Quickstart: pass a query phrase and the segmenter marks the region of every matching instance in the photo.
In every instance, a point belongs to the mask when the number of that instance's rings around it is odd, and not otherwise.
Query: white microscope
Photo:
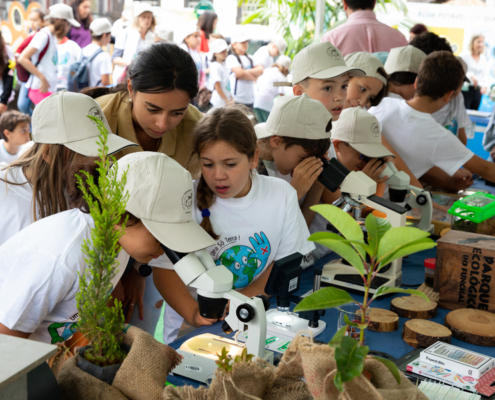
[[[194,380],[206,383],[212,379],[217,366],[215,362],[225,346],[229,357],[234,358],[242,353],[243,349],[247,346],[248,353],[273,363],[273,352],[265,350],[265,345],[267,328],[266,311],[269,305],[268,300],[257,297],[249,298],[232,289],[233,285],[233,273],[225,267],[216,265],[207,251],[203,250],[185,255],[173,251],[162,245],[165,252],[174,265],[174,269],[185,284],[197,289],[199,312],[204,318],[217,319],[223,317],[228,302],[230,299],[230,309],[222,328],[227,333],[234,331],[243,332],[247,326],[250,332],[245,345],[237,341],[210,334],[203,334],[192,338],[183,343],[177,352],[184,357],[181,364],[174,369],[173,373],[187,377]]]

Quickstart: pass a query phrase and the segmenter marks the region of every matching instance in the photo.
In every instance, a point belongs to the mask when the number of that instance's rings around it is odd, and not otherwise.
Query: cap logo
[[[333,47],[331,47],[327,49],[327,55],[334,59],[339,59],[340,57],[340,55],[337,49]]]
[[[99,119],[102,121],[103,121],[103,114],[101,110],[97,107],[93,107],[88,111],[88,115]]]
[[[376,137],[380,134],[380,129],[378,123],[373,123],[370,128],[372,134]]]
[[[192,207],[193,201],[193,194],[192,190],[189,190],[185,192],[182,198],[182,204],[184,211],[189,212],[190,212]]]

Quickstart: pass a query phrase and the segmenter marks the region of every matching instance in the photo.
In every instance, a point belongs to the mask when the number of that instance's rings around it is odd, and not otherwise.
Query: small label
[[[186,365],[185,368],[185,369],[190,371],[195,372],[201,373],[202,372],[202,368],[200,367],[190,365]]]
[[[298,281],[298,277],[291,279],[289,283],[289,287],[288,291],[290,292],[296,289],[297,287]]]
[[[292,341],[286,341],[288,342],[284,342],[277,350],[285,352],[286,351],[288,347],[291,342]]]
[[[351,287],[354,285],[351,283],[345,283],[345,286],[347,287]]]
[[[270,344],[279,340],[279,338],[274,336],[271,337],[266,339],[266,345]]]

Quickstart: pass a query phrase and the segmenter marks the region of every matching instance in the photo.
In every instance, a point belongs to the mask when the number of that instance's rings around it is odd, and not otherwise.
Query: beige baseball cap
[[[124,190],[130,195],[125,209],[141,220],[145,226],[158,241],[173,250],[184,253],[188,253],[200,250],[213,245],[217,243],[193,219],[194,192],[192,179],[190,173],[173,159],[162,153],[150,152],[137,152],[125,156],[117,161],[119,179],[128,168],[126,184]]]
[[[408,46],[394,48],[390,50],[387,60],[384,66],[385,70],[389,75],[396,72],[412,72],[418,74],[420,65],[427,56],[423,51],[411,45],[406,45]]]
[[[112,25],[108,19],[106,18],[97,18],[92,21],[89,27],[94,36],[98,36],[102,35],[106,33],[110,33],[112,29]]]
[[[235,34],[231,37],[231,44],[238,43],[243,43],[250,40],[251,38],[246,32],[242,31]]]
[[[384,68],[383,63],[377,58],[371,54],[367,52],[356,52],[348,55],[344,58],[345,61],[348,66],[351,67],[357,68],[365,72],[367,77],[372,77],[378,79],[385,85],[387,85],[387,79],[382,75],[377,72],[379,68]]]
[[[135,15],[138,16],[139,16],[146,12],[150,12],[150,13],[154,14],[153,8],[150,4],[143,2],[136,2],[138,3],[134,3],[134,7]],[[137,12],[136,13],[136,8],[138,8]],[[140,5],[139,6],[139,7],[136,6]]]
[[[286,40],[282,37],[280,36],[274,37],[271,41],[277,48],[279,51],[279,55],[284,55],[287,48],[287,44]]]
[[[375,116],[359,107],[348,108],[343,110],[338,121],[336,121],[332,130],[332,140],[337,139],[347,143],[356,150],[365,156],[375,158],[380,158],[388,156],[394,156],[386,147],[382,145],[381,128],[379,123]]]
[[[43,18],[46,20],[53,18],[58,19],[64,19],[68,21],[72,25],[78,28],[82,25],[74,18],[72,7],[63,3],[59,3],[49,7],[49,13]]]
[[[173,42],[174,40],[174,31],[169,28],[171,27],[167,24],[160,24],[155,26],[154,32],[156,37],[164,41],[169,42]]]
[[[328,41],[310,45],[301,50],[294,58],[292,64],[292,86],[309,77],[319,79],[330,79],[348,73],[352,76],[365,76],[365,72],[357,68],[348,67],[340,51]]]
[[[276,63],[288,69],[290,69],[291,63],[292,61],[289,56],[282,55],[277,58]]]
[[[214,40],[209,43],[209,49],[211,54],[214,55],[212,54],[220,53],[229,48],[229,46],[225,40],[220,38]]]
[[[77,153],[90,157],[97,157],[99,148],[98,142],[100,132],[95,122],[90,119],[88,115],[101,119],[109,133],[107,142],[108,154],[113,154],[125,148],[138,145],[112,133],[107,121],[101,108],[95,100],[84,94],[68,92],[64,90],[55,93],[42,101],[35,107],[32,117],[32,131],[31,138],[35,143],[62,144]]]
[[[274,136],[281,136],[312,140],[329,139],[331,134],[330,130],[331,128],[332,115],[324,106],[321,102],[310,98],[306,93],[299,96],[283,96],[276,101],[266,123],[256,124],[255,129],[258,139]]]

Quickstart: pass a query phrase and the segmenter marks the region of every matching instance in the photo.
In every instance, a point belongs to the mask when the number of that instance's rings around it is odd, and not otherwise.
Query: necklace
[[[139,145],[143,150],[144,152],[144,148],[140,140],[137,131],[136,133],[136,138]],[[161,142],[162,138],[159,138],[157,142],[156,149],[155,147],[155,152],[157,152],[161,144]]]

